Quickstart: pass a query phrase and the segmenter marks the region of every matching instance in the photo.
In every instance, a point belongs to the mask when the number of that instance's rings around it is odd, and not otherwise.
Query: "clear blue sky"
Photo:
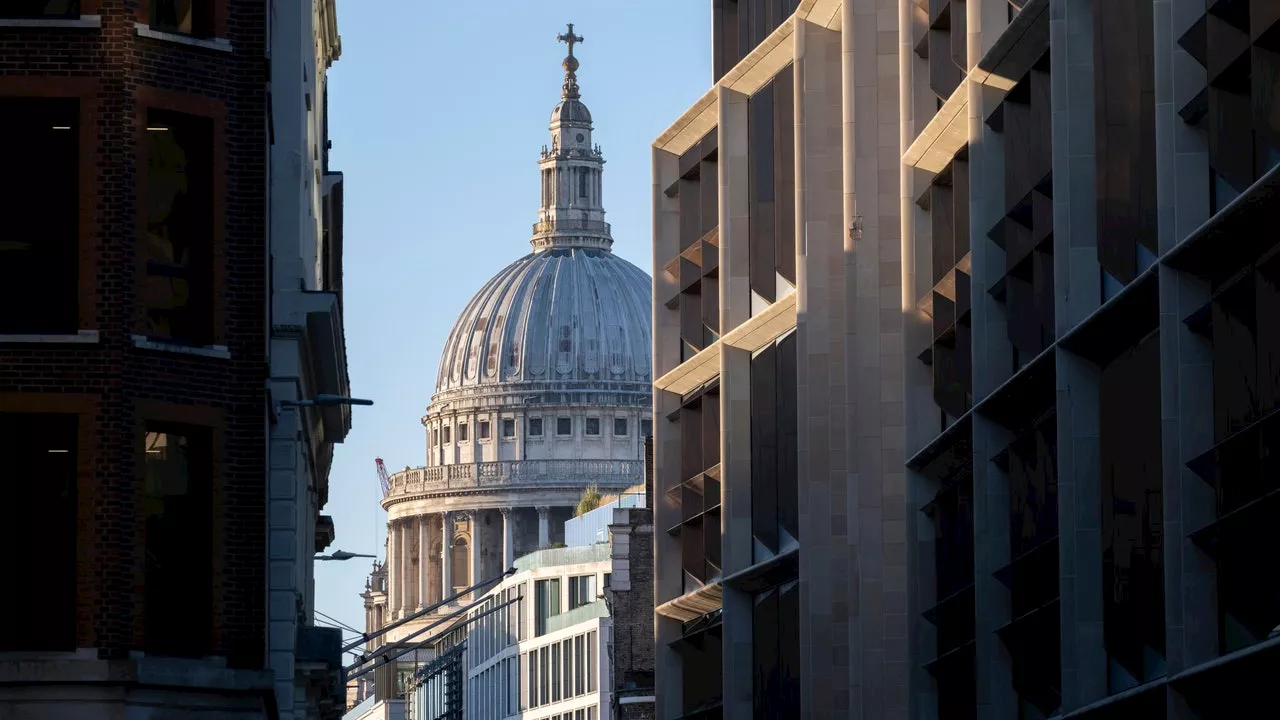
[[[345,321],[352,394],[375,400],[374,407],[354,408],[354,430],[335,454],[327,508],[338,528],[334,549],[381,555],[386,530],[373,458],[382,456],[390,470],[425,464],[425,438],[419,420],[433,390],[440,350],[456,315],[489,277],[526,252],[539,201],[537,153],[549,139],[547,123],[559,96],[565,47],[555,39],[569,21],[586,41],[574,51],[580,59],[579,81],[605,155],[604,198],[618,253],[651,273],[651,142],[710,86],[710,0],[649,0],[645,2],[504,0],[483,4],[410,0],[340,0],[337,7],[343,57],[329,71],[331,168],[345,173]],[[362,593],[370,560],[316,563],[317,610],[363,630]]]

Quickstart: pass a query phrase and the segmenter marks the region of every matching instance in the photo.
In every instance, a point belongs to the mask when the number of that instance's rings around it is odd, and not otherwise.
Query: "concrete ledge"
[[[720,371],[721,340],[718,340],[654,381],[654,388],[683,395],[689,392],[718,375]]]
[[[77,18],[8,18],[0,19],[0,27],[18,28],[79,29],[101,29],[101,15],[82,15]]]
[[[0,344],[95,344],[99,342],[99,330],[81,330],[74,334],[0,334]]]
[[[698,589],[680,596],[660,605],[655,608],[656,614],[683,622],[687,622],[712,612],[722,607],[722,588],[720,582],[712,582]]]
[[[149,25],[141,23],[135,23],[135,31],[137,36],[212,50],[220,52],[231,53],[233,49],[230,41],[222,38],[199,38],[177,33],[166,32],[152,29]]]
[[[230,359],[231,355],[225,346],[192,346],[154,341],[142,335],[132,335],[133,346],[140,349],[220,359]]]
[[[751,352],[759,350],[796,327],[797,323],[797,294],[792,291],[769,306],[762,312],[730,331],[721,338],[721,342],[726,345]]]

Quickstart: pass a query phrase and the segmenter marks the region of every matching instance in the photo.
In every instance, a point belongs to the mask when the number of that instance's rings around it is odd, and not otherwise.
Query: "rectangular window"
[[[544,646],[538,650],[539,660],[539,692],[540,704],[546,704],[550,702],[549,683],[550,676],[548,659],[549,653],[549,648]]]
[[[443,444],[451,444],[451,429],[448,425],[442,428]]]
[[[537,437],[543,435],[543,422],[542,418],[529,418],[528,435]]]
[[[585,428],[585,434],[589,436],[599,436],[601,433],[600,422],[599,418],[590,417],[586,419]]]
[[[70,651],[76,649],[77,495],[77,415],[68,414],[14,414],[0,414],[0,478],[5,479],[5,499],[0,504],[0,541],[6,549],[5,572],[11,587],[7,600],[19,619],[0,633],[0,651]],[[25,592],[14,591],[19,578],[34,580],[36,585]]]
[[[643,437],[647,437],[652,436],[652,421],[649,419],[643,419],[640,421],[641,435]]]
[[[587,198],[587,172],[583,169],[578,169],[578,193],[580,198]]]
[[[560,643],[555,643],[550,646],[551,654],[550,660],[551,664],[551,690],[552,694],[551,701],[556,702],[560,701],[561,697],[561,648]]]
[[[141,243],[147,271],[142,292],[146,309],[147,334],[152,337],[183,344],[207,345],[213,342],[213,186],[214,179],[212,122],[208,119],[174,112],[153,109],[148,111],[145,131],[146,157],[146,225]]]
[[[585,685],[584,678],[586,666],[584,651],[584,635],[579,635],[574,638],[575,652],[575,657],[577,660],[577,664],[574,675],[575,691],[575,696],[583,694]]]
[[[79,0],[5,0],[0,11],[0,17],[7,18],[76,18],[80,16],[81,9]]]
[[[150,24],[152,29],[201,37],[210,37],[213,33],[213,19],[212,15],[214,0],[150,0]]]
[[[483,440],[490,439],[490,421],[480,421],[478,424],[478,429],[479,439]]]
[[[575,712],[575,720],[584,720],[585,715],[584,710],[580,709]]]
[[[520,655],[521,661],[521,677],[525,678],[526,685],[521,690],[520,696],[521,710],[532,708],[537,706],[536,690],[537,686],[537,672],[536,663],[530,662],[530,653],[525,653]]]
[[[625,418],[614,418],[614,428],[613,432],[615,436],[626,436],[628,433],[628,420]]]
[[[595,585],[595,575],[583,575],[569,577],[569,611],[596,600]]]
[[[515,423],[514,419],[502,419],[502,437],[507,438],[513,438],[515,435]]]
[[[564,699],[568,699],[574,697],[573,674],[572,639],[567,639],[561,642],[561,654],[563,662],[562,674],[563,692]]]
[[[557,420],[557,435],[562,436],[567,436],[572,434],[572,427],[571,418],[565,417],[559,417]]]
[[[79,234],[79,104],[75,98],[0,98],[0,137],[4,138],[5,173],[0,174],[0,214],[4,219],[4,228],[0,232],[0,308],[0,333],[23,334],[74,334],[77,329]]]
[[[459,423],[457,427],[457,437],[459,442],[464,442],[468,440],[469,434],[469,428],[467,423]]]
[[[595,646],[596,638],[596,632],[592,631],[587,634],[586,646],[587,682],[587,693],[595,692],[596,688]]]
[[[432,437],[431,442],[432,446],[438,446],[440,443],[440,433],[438,428],[432,429]]]
[[[549,617],[560,614],[560,578],[540,580],[535,582],[535,637],[540,636],[546,633],[546,621]]]
[[[587,709],[586,716],[587,720],[596,720],[597,716],[596,711],[596,706],[589,706]]]
[[[209,653],[212,636],[212,592],[213,508],[211,467],[213,458],[209,431],[200,428],[149,424],[145,432],[145,482],[141,502],[145,525],[145,596],[147,653],[200,657]]]

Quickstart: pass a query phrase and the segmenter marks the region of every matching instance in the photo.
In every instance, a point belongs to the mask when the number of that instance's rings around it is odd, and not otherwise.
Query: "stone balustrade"
[[[568,484],[584,484],[594,483],[604,486],[630,486],[643,480],[643,462],[636,460],[527,460],[523,461],[501,461],[412,468],[390,475],[390,487],[387,497],[470,491],[487,488],[558,487]]]

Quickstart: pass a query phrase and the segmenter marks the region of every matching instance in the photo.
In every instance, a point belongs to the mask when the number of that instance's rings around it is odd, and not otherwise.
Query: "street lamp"
[[[316,555],[314,559],[324,561],[343,561],[355,558],[376,558],[377,556],[373,555],[353,553],[342,550],[338,550],[328,555]]]

